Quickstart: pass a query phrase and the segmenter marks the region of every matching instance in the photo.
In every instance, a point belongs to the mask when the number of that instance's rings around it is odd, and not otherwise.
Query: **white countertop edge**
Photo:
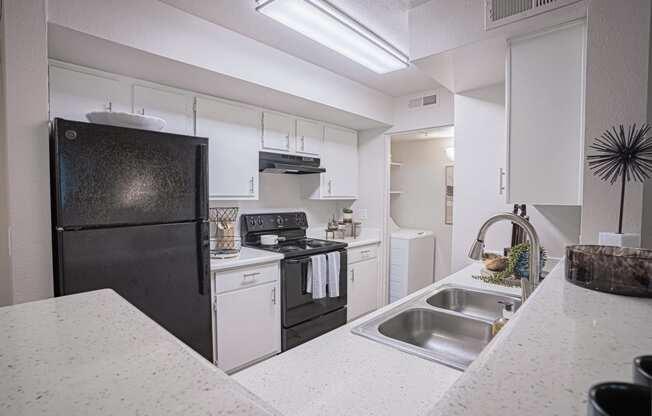
[[[250,266],[278,262],[284,258],[282,254],[246,247],[242,247],[238,257],[223,259],[217,259],[211,258],[211,272],[216,272],[240,268]]]

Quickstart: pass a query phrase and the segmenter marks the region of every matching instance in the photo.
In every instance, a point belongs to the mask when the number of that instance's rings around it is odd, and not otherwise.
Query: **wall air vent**
[[[485,0],[485,30],[489,30],[530,17],[562,7],[579,1],[581,0]]]
[[[414,109],[423,107],[428,106],[435,105],[439,102],[436,94],[430,94],[432,95],[417,97],[418,98],[413,98],[408,101],[408,109]]]

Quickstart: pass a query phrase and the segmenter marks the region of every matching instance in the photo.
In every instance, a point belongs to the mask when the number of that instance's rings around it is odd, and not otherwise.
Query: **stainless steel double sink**
[[[417,356],[444,364],[457,369],[465,370],[492,339],[492,323],[502,316],[503,302],[514,304],[514,312],[521,306],[521,297],[508,295],[502,293],[454,285],[445,285],[400,305],[353,328],[353,333]]]

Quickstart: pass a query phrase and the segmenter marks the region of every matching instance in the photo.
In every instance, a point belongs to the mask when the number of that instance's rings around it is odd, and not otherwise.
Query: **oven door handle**
[[[309,258],[305,258],[307,259],[291,259],[285,260],[286,263],[293,264],[306,264],[310,262],[312,260]]]

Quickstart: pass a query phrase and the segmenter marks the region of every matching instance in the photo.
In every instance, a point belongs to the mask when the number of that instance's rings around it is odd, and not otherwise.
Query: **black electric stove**
[[[287,350],[345,324],[346,320],[347,276],[347,243],[307,238],[306,233],[308,225],[306,213],[300,212],[292,213],[256,214],[242,215],[240,223],[242,241],[245,246],[283,254],[284,258],[281,263],[282,351]],[[307,292],[307,277],[311,256],[338,252],[340,257],[339,286],[340,290],[339,297],[318,299],[313,299],[311,294]],[[260,237],[266,234],[273,234],[279,236],[279,245],[262,245]]]

